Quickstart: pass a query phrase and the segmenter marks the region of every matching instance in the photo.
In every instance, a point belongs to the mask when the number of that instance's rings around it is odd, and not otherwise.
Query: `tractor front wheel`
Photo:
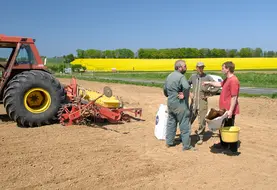
[[[7,112],[10,118],[17,122],[18,125],[24,127],[35,127],[43,125],[52,124],[57,121],[57,115],[58,111],[66,99],[65,92],[59,81],[50,74],[46,72],[42,71],[33,70],[31,71],[25,71],[13,77],[9,82],[4,92],[4,97],[3,102]]]

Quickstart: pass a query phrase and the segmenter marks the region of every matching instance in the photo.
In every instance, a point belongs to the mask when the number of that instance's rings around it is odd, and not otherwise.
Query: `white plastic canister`
[[[168,118],[167,105],[161,104],[160,105],[156,115],[155,127],[155,131],[154,132],[157,139],[161,140],[165,140],[166,134],[167,120]]]

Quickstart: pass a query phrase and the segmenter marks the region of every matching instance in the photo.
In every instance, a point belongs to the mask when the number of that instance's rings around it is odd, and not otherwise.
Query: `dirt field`
[[[1,107],[1,117],[3,121],[0,125],[0,189],[141,189],[263,189],[276,189],[277,181],[277,139],[277,123],[276,100],[252,98],[240,98],[241,113],[237,118],[237,124],[241,129],[240,137],[241,143],[238,156],[231,156],[219,153],[214,153],[209,147],[218,141],[217,133],[213,134],[207,132],[203,145],[197,146],[198,152],[181,152],[181,144],[172,148],[166,148],[164,141],[157,140],[154,135],[155,115],[160,104],[167,103],[161,89],[118,84],[111,84],[114,94],[122,97],[127,107],[142,107],[145,121],[141,122],[134,121],[130,123],[119,125],[109,125],[108,127],[117,131],[106,130],[84,126],[76,126],[64,127],[60,125],[55,125],[29,129],[17,127],[15,123],[8,121],[3,108]],[[105,84],[93,82],[79,81],[82,86],[101,91]],[[218,97],[212,97],[209,102],[209,107],[217,107]],[[62,83],[69,83],[68,79],[62,79]],[[193,136],[197,120],[193,126]]]

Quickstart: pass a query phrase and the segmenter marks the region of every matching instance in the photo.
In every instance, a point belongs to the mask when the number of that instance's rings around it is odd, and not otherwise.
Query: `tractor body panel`
[[[8,36],[1,34],[0,35],[0,48],[4,48],[9,50],[11,51],[9,56],[8,56],[6,61],[1,61],[5,64],[1,64],[2,71],[2,75],[0,85],[0,102],[2,102],[3,96],[3,92],[7,84],[11,78],[20,73],[27,70],[42,70],[46,72],[49,72],[43,62],[37,49],[35,45],[35,40],[31,38],[22,37],[16,36]]]

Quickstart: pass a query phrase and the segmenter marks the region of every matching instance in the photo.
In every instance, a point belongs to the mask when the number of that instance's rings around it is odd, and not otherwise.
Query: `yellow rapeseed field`
[[[71,64],[81,64],[82,66],[86,66],[87,70],[92,71],[110,71],[114,70],[119,71],[172,71],[174,68],[174,62],[178,59],[75,59]],[[277,69],[277,58],[197,58],[195,59],[182,59],[187,62],[188,70],[194,70],[197,62],[200,61],[204,62],[206,66],[205,70],[221,70],[221,65],[226,61],[233,61],[235,64],[236,70],[248,70]]]

